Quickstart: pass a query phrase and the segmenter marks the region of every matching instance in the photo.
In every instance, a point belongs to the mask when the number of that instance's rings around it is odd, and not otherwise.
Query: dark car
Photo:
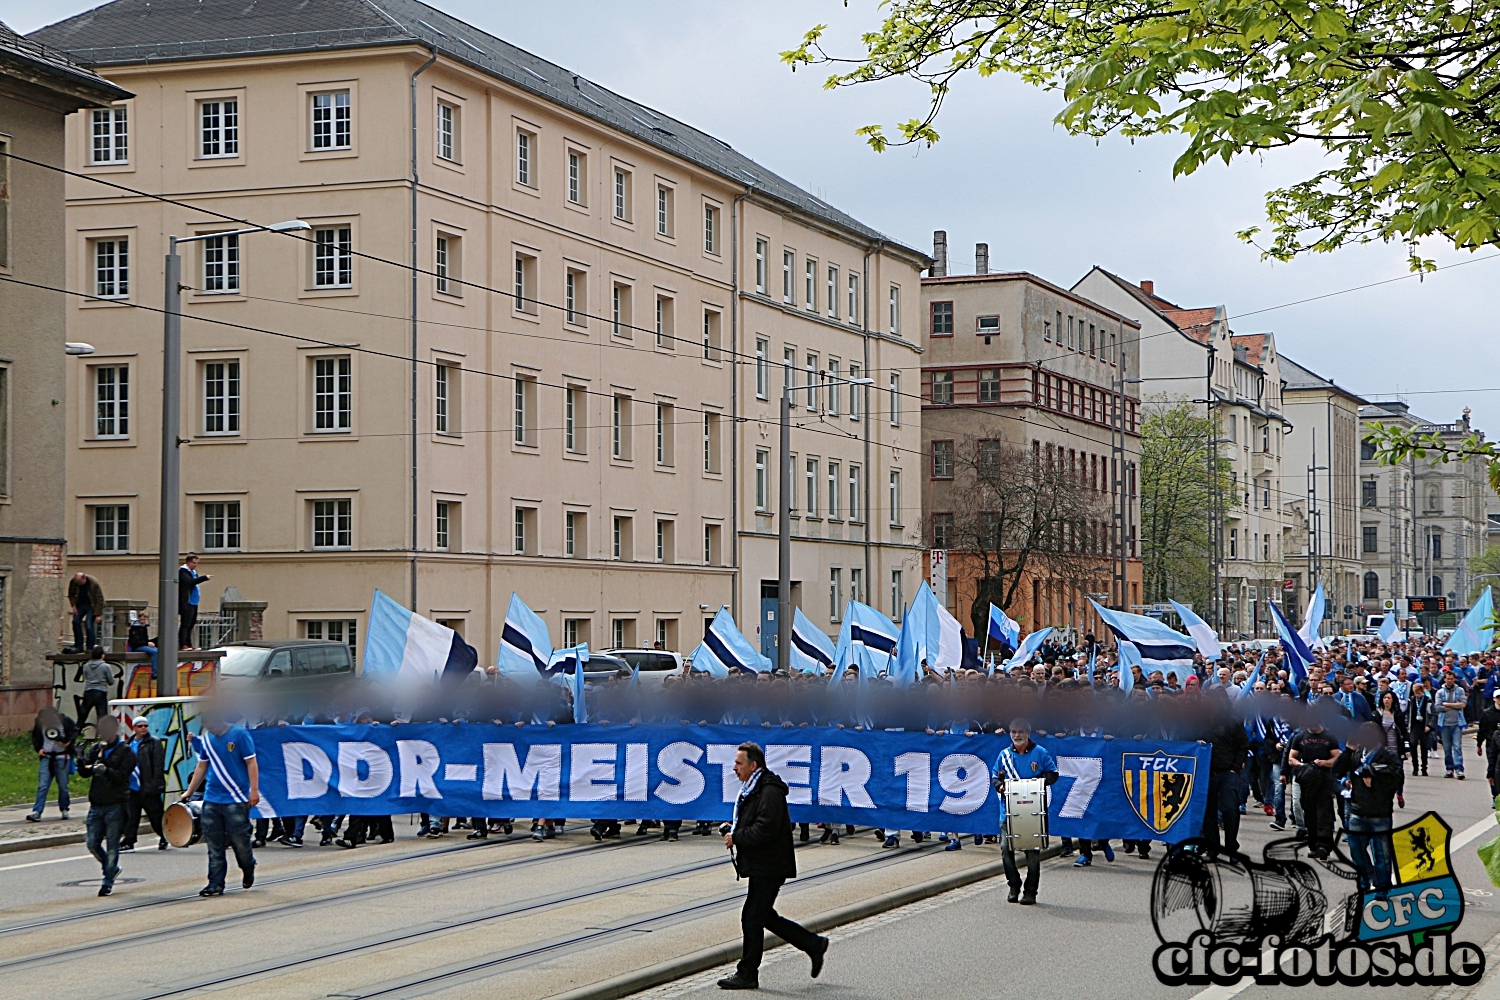
[[[235,684],[265,682],[314,686],[329,685],[355,679],[355,665],[350,648],[346,643],[314,640],[263,640],[228,643],[219,648],[225,653],[218,666],[217,676],[220,681]]]

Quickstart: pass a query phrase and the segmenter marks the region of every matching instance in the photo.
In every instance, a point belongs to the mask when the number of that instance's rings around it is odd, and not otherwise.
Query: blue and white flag
[[[896,653],[899,631],[893,621],[869,605],[852,601],[846,606],[843,624],[835,654],[835,674],[841,677],[849,666],[855,666],[865,679],[873,679],[889,669]]]
[[[1319,630],[1324,617],[1326,600],[1323,586],[1319,582],[1310,601],[1306,618],[1298,633],[1309,648],[1320,643]]]
[[[1210,662],[1218,661],[1222,656],[1220,642],[1215,630],[1190,608],[1169,598],[1169,602],[1178,614],[1189,636],[1193,638],[1201,655]]]
[[[1159,669],[1165,676],[1175,676],[1179,685],[1194,673],[1193,659],[1198,650],[1195,639],[1177,632],[1159,620],[1141,615],[1108,609],[1089,599],[1094,611],[1117,638],[1135,644],[1143,671],[1148,675]]]
[[[1291,677],[1299,690],[1303,690],[1307,677],[1307,669],[1313,659],[1311,651],[1298,633],[1291,626],[1275,601],[1267,600],[1267,604],[1271,610],[1276,625],[1281,646],[1286,655]]]
[[[1117,641],[1119,686],[1123,693],[1129,695],[1135,686],[1133,666],[1141,666],[1140,654],[1132,642],[1124,641]]]
[[[940,606],[935,594],[924,579],[903,620],[898,638],[895,662],[888,669],[888,676],[899,686],[904,687],[922,680],[921,664],[925,662],[929,668],[939,672],[962,665],[962,630],[958,622]]]
[[[1461,656],[1488,651],[1492,640],[1494,625],[1494,614],[1492,590],[1487,586],[1443,646],[1443,652],[1453,652]]]
[[[363,661],[363,673],[365,677],[396,685],[450,683],[462,682],[477,666],[478,653],[452,629],[412,612],[376,588],[373,595],[369,615],[369,625]]]
[[[1003,644],[1013,651],[1019,649],[1020,637],[1020,625],[1008,616],[1003,610],[990,603],[989,614],[988,635],[990,639]]]
[[[888,677],[897,687],[906,688],[921,680],[920,662],[926,659],[923,643],[923,631],[918,601],[914,601],[903,620],[899,635],[896,655],[888,671]]]
[[[936,607],[937,615],[936,647],[929,645],[929,666],[940,673],[962,669],[965,658],[965,642],[962,624],[945,608],[939,603]]]
[[[769,659],[762,655],[748,642],[740,631],[727,607],[721,607],[701,642],[691,654],[694,669],[702,670],[715,677],[727,677],[731,673],[762,673],[771,671],[773,667]]]
[[[524,684],[530,684],[539,676],[547,673],[552,656],[552,646],[547,625],[513,591],[503,626],[497,664],[500,673]]]
[[[1248,694],[1253,693],[1254,685],[1260,678],[1261,673],[1267,654],[1265,650],[1263,650],[1254,670],[1240,688],[1242,694]]]
[[[807,674],[825,675],[833,669],[835,649],[831,640],[807,618],[800,608],[796,608],[792,632],[791,669]]]
[[[585,724],[588,720],[585,689],[585,670],[589,657],[589,650],[586,642],[568,651],[573,653],[573,668],[571,681],[573,700],[573,720],[575,724]]]
[[[1050,635],[1053,630],[1053,626],[1049,626],[1031,633],[1022,641],[1014,656],[1005,665],[1006,672],[1025,666]]]
[[[1397,612],[1391,611],[1386,614],[1378,630],[1378,637],[1385,643],[1391,643],[1399,641],[1398,637],[1401,633]]]

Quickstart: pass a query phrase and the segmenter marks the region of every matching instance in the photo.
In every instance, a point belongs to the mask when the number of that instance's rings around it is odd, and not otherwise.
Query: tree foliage
[[[1500,577],[1500,545],[1490,543],[1482,552],[1471,559],[1468,565],[1471,580],[1481,576]],[[1493,578],[1470,584],[1469,592],[1465,597],[1471,602],[1478,597],[1485,587],[1500,586],[1500,582]]]
[[[1484,440],[1480,433],[1472,433],[1460,441],[1452,441],[1444,438],[1440,432],[1417,430],[1376,422],[1365,436],[1376,446],[1376,460],[1385,465],[1399,464],[1408,458],[1427,459],[1442,463],[1459,462],[1475,459],[1487,462],[1487,479],[1492,490],[1500,495],[1500,442]]]
[[[880,26],[861,37],[863,52],[849,57],[828,53],[821,44],[826,25],[815,26],[783,59],[792,66],[829,65],[829,89],[904,76],[929,85],[931,98],[925,115],[899,123],[897,139],[876,123],[860,130],[873,147],[938,141],[935,121],[958,76],[972,70],[983,78],[1005,71],[1043,89],[1061,91],[1065,103],[1055,120],[1076,135],[1182,135],[1187,144],[1174,165],[1174,176],[1190,174],[1206,163],[1302,144],[1322,147],[1324,165],[1302,180],[1265,196],[1271,233],[1262,250],[1277,260],[1369,241],[1404,241],[1413,247],[1413,267],[1432,267],[1415,256],[1415,240],[1433,235],[1470,250],[1496,241],[1500,228],[1500,0],[1014,0],[889,0]],[[1255,241],[1259,231],[1250,228],[1240,237]]]
[[[1209,606],[1212,597],[1211,532],[1212,478],[1208,467],[1211,420],[1197,411],[1192,403],[1156,401],[1145,407],[1142,428],[1140,468],[1141,547],[1145,601],[1160,602],[1170,598],[1201,607]],[[1222,466],[1219,471],[1221,496],[1226,504],[1234,502],[1227,471]]]

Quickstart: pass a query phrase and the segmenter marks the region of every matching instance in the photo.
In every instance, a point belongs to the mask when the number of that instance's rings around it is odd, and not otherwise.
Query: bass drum
[[[1048,832],[1047,795],[1045,778],[1010,780],[1005,783],[1005,807],[1006,813],[1004,834],[1011,849],[1015,851],[1045,849],[1049,844]]]
[[[200,841],[202,836],[201,815],[203,802],[195,800],[184,803],[180,802],[169,805],[164,814],[164,828],[166,840],[174,847],[186,848],[194,845]]]

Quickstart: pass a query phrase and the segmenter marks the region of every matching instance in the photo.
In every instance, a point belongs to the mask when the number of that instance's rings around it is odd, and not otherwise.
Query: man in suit
[[[742,915],[743,948],[735,975],[717,981],[720,988],[728,990],[758,989],[758,972],[763,953],[764,933],[767,929],[811,957],[811,976],[818,977],[830,941],[777,914],[773,906],[783,882],[796,876],[793,836],[786,799],[788,787],[782,779],[767,770],[763,748],[750,741],[738,747],[733,772],[743,782],[728,831],[724,835],[725,847],[738,852],[734,859],[737,875],[750,880]]]

